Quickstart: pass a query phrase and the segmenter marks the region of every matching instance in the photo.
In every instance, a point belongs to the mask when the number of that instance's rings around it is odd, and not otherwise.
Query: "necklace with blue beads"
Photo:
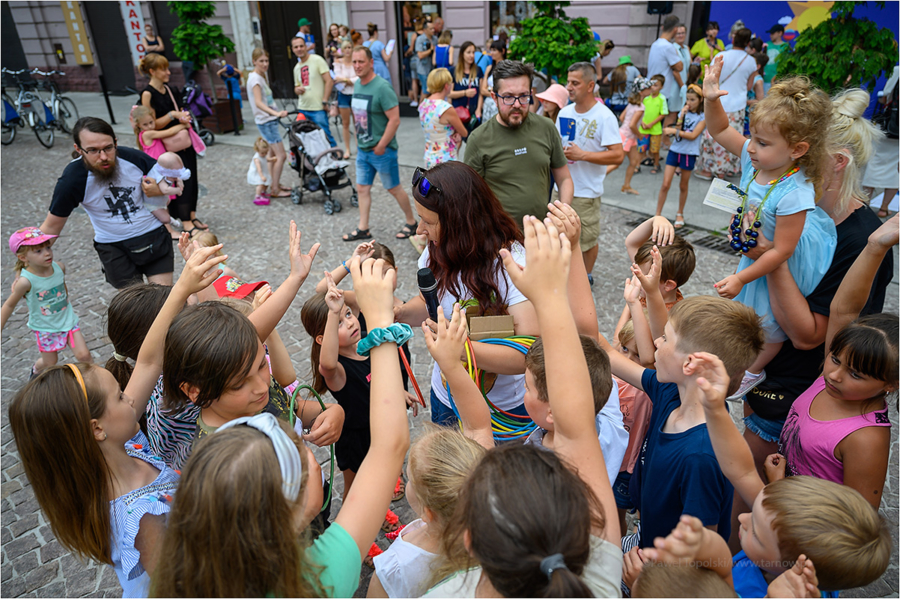
[[[742,199],[742,204],[737,209],[730,227],[732,239],[730,245],[733,250],[745,253],[757,246],[757,240],[762,222],[762,210],[765,203],[772,192],[779,183],[801,170],[799,166],[794,166],[777,179],[768,182],[769,188],[756,210],[756,217],[753,223],[743,232],[745,236],[742,241],[741,236],[742,217],[747,208],[749,186],[755,178],[759,171],[755,169],[746,190],[741,189],[733,184],[729,184],[728,188],[736,192]]]

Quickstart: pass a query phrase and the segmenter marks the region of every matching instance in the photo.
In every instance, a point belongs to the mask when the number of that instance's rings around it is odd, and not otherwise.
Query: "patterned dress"
[[[431,168],[436,165],[444,162],[458,160],[458,146],[455,140],[451,137],[454,131],[452,126],[440,123],[440,118],[448,109],[452,109],[452,105],[444,100],[433,100],[429,98],[422,101],[418,108],[420,119],[425,135],[425,149],[424,156],[425,168]]]

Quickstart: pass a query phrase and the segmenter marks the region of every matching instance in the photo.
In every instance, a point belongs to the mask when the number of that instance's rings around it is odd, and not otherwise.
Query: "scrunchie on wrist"
[[[371,349],[385,343],[395,343],[399,346],[405,343],[414,335],[410,325],[402,323],[395,323],[383,328],[376,328],[369,331],[366,337],[360,340],[357,345],[357,353],[362,356],[368,356]]]

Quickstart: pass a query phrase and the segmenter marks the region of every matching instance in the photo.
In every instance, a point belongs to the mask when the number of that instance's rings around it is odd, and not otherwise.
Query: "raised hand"
[[[453,307],[452,317],[449,323],[445,318],[442,310],[438,310],[438,320],[436,324],[429,320],[422,324],[422,328],[428,350],[442,370],[448,370],[459,363],[459,357],[463,352],[467,335],[465,323],[465,315],[461,312],[458,302]],[[436,333],[431,329],[436,329]]]
[[[644,556],[648,559],[672,565],[689,564],[694,561],[701,547],[703,536],[703,524],[698,518],[687,515],[682,515],[676,527],[666,538],[658,537],[654,540],[654,548],[644,548]]]
[[[651,250],[651,265],[646,275],[637,264],[632,264],[631,271],[640,283],[646,294],[658,292],[661,274],[661,256],[656,245]]]
[[[185,290],[188,295],[199,292],[209,286],[218,277],[218,269],[212,268],[228,259],[226,255],[218,256],[214,255],[222,248],[222,243],[211,247],[195,248],[193,254],[187,262],[175,286]]]
[[[801,554],[791,568],[780,575],[768,585],[767,597],[780,598],[817,598],[821,596],[818,586],[818,580],[812,560]]]
[[[355,249],[351,257],[360,256],[362,260],[364,260],[372,256],[374,252],[373,242],[363,242],[358,245]]]
[[[325,300],[326,304],[331,311],[339,315],[344,305],[343,290],[338,289],[330,272],[325,271],[325,277],[327,285],[327,290],[325,296]]]
[[[182,232],[179,238],[178,244],[178,248],[186,263],[188,261],[193,253],[195,246],[191,241],[190,233],[186,232]]]
[[[704,410],[722,407],[727,396],[730,379],[722,361],[715,355],[704,352],[697,352],[689,355],[688,374],[697,374],[696,383],[702,393],[701,402]]]
[[[394,322],[394,291],[395,269],[388,267],[383,259],[375,260],[369,259],[364,262],[358,256],[353,258],[349,266],[360,311],[366,315],[367,322],[371,328],[386,327]]]
[[[507,249],[500,249],[500,255],[512,282],[537,307],[537,302],[558,298],[568,302],[567,289],[567,280],[571,257],[571,247],[567,238],[547,218],[544,223],[532,216],[524,216],[523,221],[525,236],[526,266],[523,267],[516,263]]]
[[[579,216],[571,206],[560,201],[556,200],[555,202],[548,204],[548,212],[547,217],[558,230],[564,232],[572,248],[576,247],[580,240],[581,228],[581,222]]]
[[[629,306],[639,303],[640,299],[641,283],[634,274],[631,278],[626,278],[624,289],[624,299]]]
[[[266,284],[259,288],[255,293],[253,299],[251,303],[251,311],[255,310],[259,307],[271,296],[273,292],[270,285]]]
[[[764,466],[768,484],[785,478],[786,460],[783,455],[776,453],[767,456]]]
[[[302,234],[297,228],[296,222],[292,220],[290,224],[289,245],[289,256],[291,267],[291,276],[295,276],[305,280],[310,271],[312,263],[320,246],[320,243],[314,243],[309,252],[304,254],[301,250],[300,245]]]
[[[654,216],[652,222],[652,232],[650,238],[657,246],[664,247],[672,244],[675,237],[675,228],[665,217],[659,216]]]
[[[875,231],[869,237],[868,242],[879,246],[883,248],[889,248],[900,243],[900,212],[886,221]]]
[[[632,590],[635,583],[640,575],[646,560],[644,554],[644,550],[638,547],[635,547],[628,552],[624,554],[623,559],[622,581]]]
[[[715,57],[706,67],[703,82],[703,93],[705,100],[714,101],[729,93],[725,90],[720,90],[719,85],[719,78],[721,74],[724,59],[721,54]]]

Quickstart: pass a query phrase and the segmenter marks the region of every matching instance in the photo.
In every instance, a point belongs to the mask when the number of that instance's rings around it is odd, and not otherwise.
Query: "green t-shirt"
[[[789,44],[785,42],[778,44],[770,42],[767,45],[767,55],[769,60],[764,68],[764,72],[763,75],[765,83],[771,83],[777,72],[777,66],[776,62],[777,58],[782,51],[784,51]]]
[[[559,134],[553,120],[530,113],[519,128],[513,129],[503,126],[494,118],[474,130],[467,140],[464,162],[478,172],[486,181],[500,201],[503,207],[521,229],[523,216],[530,215],[543,219],[547,212],[551,183],[551,169],[564,167],[567,163]]]
[[[323,567],[318,577],[319,583],[326,597],[352,597],[359,586],[362,558],[356,543],[351,535],[336,522],[333,522],[324,533],[317,538],[308,549],[307,554],[311,561]]]
[[[639,131],[641,134],[658,135],[662,134],[662,125],[661,121],[656,123],[653,127],[648,130],[644,128],[643,123],[649,123],[656,119],[661,115],[665,115],[669,113],[666,97],[660,93],[657,97],[649,96],[643,99],[644,110],[644,114],[640,122]]]
[[[368,83],[363,85],[359,79],[354,84],[351,108],[356,128],[358,145],[360,150],[370,151],[379,143],[388,123],[388,118],[384,112],[400,105],[397,96],[390,84],[384,79],[377,75]],[[387,146],[395,151],[398,147],[395,135]]]

